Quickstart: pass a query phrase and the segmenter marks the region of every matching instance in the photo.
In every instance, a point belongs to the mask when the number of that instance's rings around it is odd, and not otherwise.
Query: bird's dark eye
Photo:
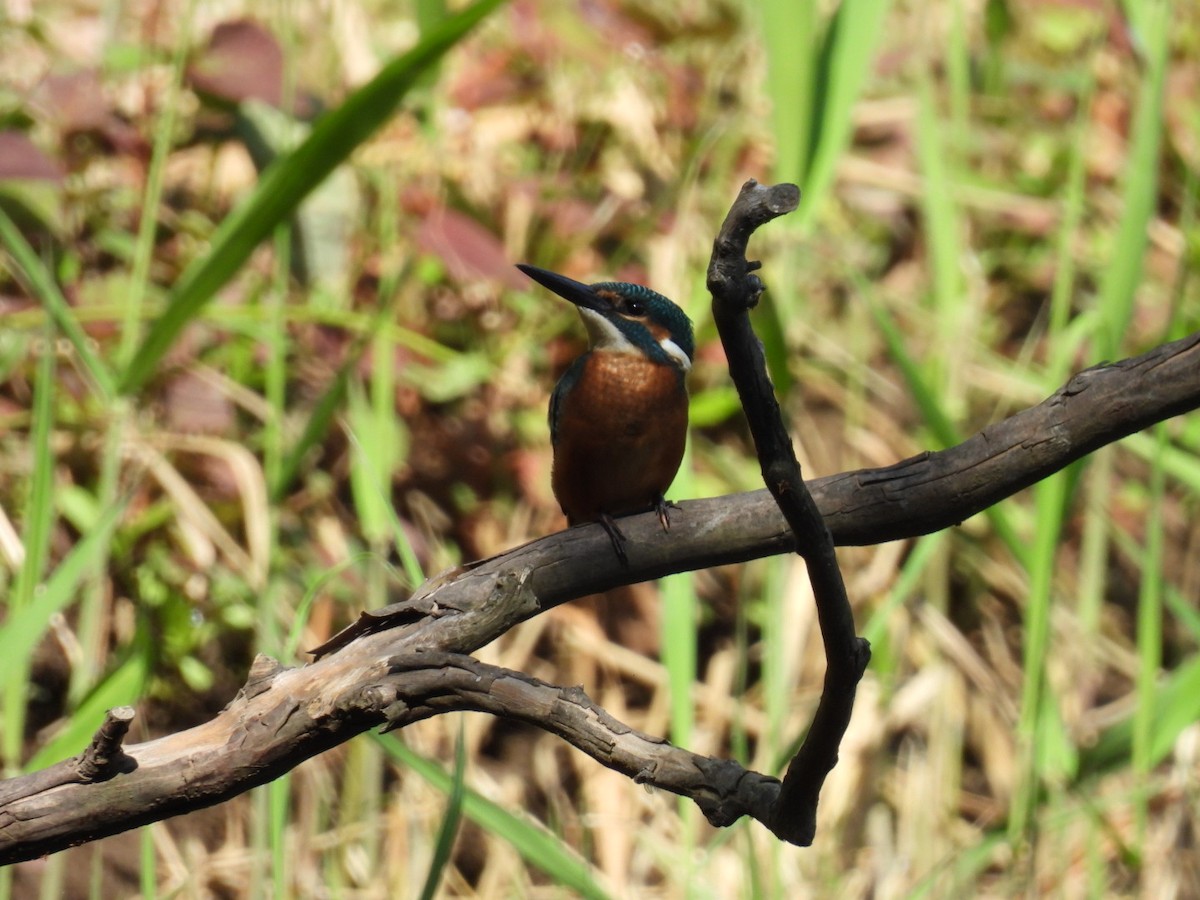
[[[626,310],[628,314],[635,316],[642,316],[645,312],[645,304],[640,300],[631,298],[626,301]]]

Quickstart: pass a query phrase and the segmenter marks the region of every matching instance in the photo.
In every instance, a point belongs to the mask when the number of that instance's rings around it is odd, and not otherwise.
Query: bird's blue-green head
[[[694,357],[694,339],[691,321],[677,305],[664,296],[644,286],[621,282],[604,282],[588,285],[546,270],[519,263],[518,268],[534,280],[575,305],[588,331],[592,348],[600,351],[639,352],[659,363],[674,365],[685,373],[689,371]]]

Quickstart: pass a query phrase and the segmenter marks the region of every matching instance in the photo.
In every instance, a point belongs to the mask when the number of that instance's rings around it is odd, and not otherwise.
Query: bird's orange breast
[[[678,470],[683,455],[687,428],[687,396],[682,372],[673,366],[658,364],[636,354],[612,352],[592,352],[574,386],[559,402],[552,479],[553,491],[571,524],[598,519],[601,514],[616,515],[649,509],[662,497]]]

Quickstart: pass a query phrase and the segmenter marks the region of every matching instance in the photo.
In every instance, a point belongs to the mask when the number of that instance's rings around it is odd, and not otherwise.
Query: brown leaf
[[[178,432],[221,435],[232,433],[236,423],[233,405],[227,395],[212,383],[191,372],[184,372],[170,380],[166,388],[166,398],[165,409],[170,427]]]
[[[278,107],[282,104],[283,82],[283,57],[281,48],[274,36],[258,23],[248,19],[223,22],[215,28],[207,46],[192,62],[187,69],[187,81],[200,93],[235,104],[250,99],[257,99]]]
[[[69,73],[49,75],[37,86],[32,98],[58,131],[65,159],[71,169],[83,168],[99,153],[125,155],[148,159],[150,149],[139,132],[115,113],[112,104],[104,92],[100,72],[95,69],[85,69]]]
[[[63,133],[92,132],[102,131],[108,124],[112,114],[103,92],[98,72],[92,68],[65,74],[48,75],[37,87],[33,97]]]
[[[64,175],[63,166],[41,151],[22,131],[0,131],[0,179],[14,179],[47,180],[61,183]]]
[[[460,283],[486,279],[498,281],[505,286],[517,289],[526,287],[525,280],[515,268],[498,237],[472,218],[455,210],[442,207],[429,212],[419,228],[416,237],[417,246],[423,251],[439,257],[443,262],[450,277]]]
[[[480,53],[466,58],[450,89],[450,95],[455,105],[465,110],[474,110],[485,106],[500,104],[514,100],[523,86],[522,82],[514,72],[514,54],[511,48]]]

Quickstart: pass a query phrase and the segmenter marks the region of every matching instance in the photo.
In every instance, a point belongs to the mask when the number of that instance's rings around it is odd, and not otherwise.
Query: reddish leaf
[[[60,182],[64,174],[62,166],[39,149],[22,131],[0,131],[0,179],[22,179],[45,180]]]
[[[64,155],[70,168],[83,168],[98,152],[149,158],[148,145],[137,130],[113,112],[112,105],[104,92],[99,71],[93,69],[86,69],[64,74],[48,75],[38,86],[34,93],[34,100],[58,131]],[[93,139],[80,141],[81,137]]]
[[[92,68],[65,74],[48,75],[40,84],[35,93],[36,100],[63,133],[102,132],[108,124],[112,114],[103,92],[98,72]]]
[[[454,104],[465,110],[472,110],[513,100],[521,90],[522,83],[514,72],[514,54],[512,50],[507,49],[478,54],[465,60],[450,91]]]
[[[490,231],[470,217],[453,209],[439,208],[432,211],[423,221],[416,236],[417,246],[423,251],[439,257],[443,262],[450,277],[460,283],[486,279],[496,280],[508,287],[519,289],[526,287],[526,281],[515,268],[499,239]]]
[[[187,71],[188,82],[199,92],[234,104],[251,99],[257,99],[278,107],[282,105],[283,82],[283,57],[281,48],[272,34],[253,20],[243,19],[222,23],[215,28],[207,46],[190,64]]]
[[[236,420],[232,403],[226,394],[210,382],[190,372],[185,372],[171,379],[167,386],[165,409],[170,427],[174,430],[187,433],[220,434],[232,433]]]

